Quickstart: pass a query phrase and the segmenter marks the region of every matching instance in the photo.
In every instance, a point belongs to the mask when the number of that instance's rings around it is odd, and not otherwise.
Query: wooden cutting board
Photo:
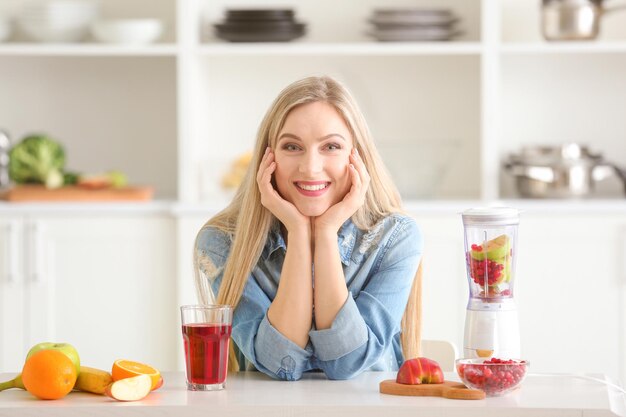
[[[393,395],[412,396],[437,396],[451,399],[474,400],[484,399],[486,396],[484,392],[479,390],[470,389],[466,387],[462,383],[449,381],[445,381],[440,384],[424,384],[414,385],[400,384],[393,380],[383,380],[380,384],[379,388],[381,393]]]
[[[18,185],[2,193],[0,198],[12,202],[48,202],[52,201],[56,202],[69,201],[97,202],[128,201],[147,201],[152,199],[154,191],[152,187],[132,186],[117,188],[88,189],[83,187],[75,186],[65,186],[55,189],[48,189],[41,185]]]

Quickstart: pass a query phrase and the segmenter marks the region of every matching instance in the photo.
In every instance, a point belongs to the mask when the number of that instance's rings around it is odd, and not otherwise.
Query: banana
[[[98,394],[104,394],[107,386],[113,382],[112,376],[109,372],[89,367],[81,366],[80,368],[80,372],[76,381],[74,388],[78,390]]]
[[[14,388],[25,389],[25,387],[22,380],[21,374],[19,374],[13,379],[5,382],[1,382],[0,385],[0,391],[2,391],[6,389]]]

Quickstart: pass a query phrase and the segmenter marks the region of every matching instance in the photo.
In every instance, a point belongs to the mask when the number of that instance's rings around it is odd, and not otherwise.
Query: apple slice
[[[151,378],[147,375],[138,375],[138,376],[122,379],[112,383],[105,389],[105,394],[111,398],[120,401],[134,401],[144,399],[151,391],[151,387],[152,383]]]

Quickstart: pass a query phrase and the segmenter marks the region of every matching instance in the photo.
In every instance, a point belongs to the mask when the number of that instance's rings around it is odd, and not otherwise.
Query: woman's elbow
[[[266,369],[264,369],[261,371],[273,379],[281,381],[296,381],[300,380],[302,376],[302,372],[290,372],[282,368],[276,372],[272,372]]]

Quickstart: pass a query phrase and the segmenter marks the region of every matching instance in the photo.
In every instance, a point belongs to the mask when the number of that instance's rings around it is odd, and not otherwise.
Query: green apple
[[[472,249],[470,252],[472,258],[480,261],[484,260],[486,255],[487,259],[492,260],[496,260],[507,257],[510,251],[510,241],[508,235],[501,235],[486,242],[483,249],[479,251]]]
[[[77,371],[77,376],[80,372],[80,360],[79,355],[77,351],[71,344],[67,343],[42,342],[32,347],[29,351],[27,355],[26,360],[31,356],[37,352],[43,350],[51,349],[52,350],[57,350],[65,354],[72,362],[75,366]]]

